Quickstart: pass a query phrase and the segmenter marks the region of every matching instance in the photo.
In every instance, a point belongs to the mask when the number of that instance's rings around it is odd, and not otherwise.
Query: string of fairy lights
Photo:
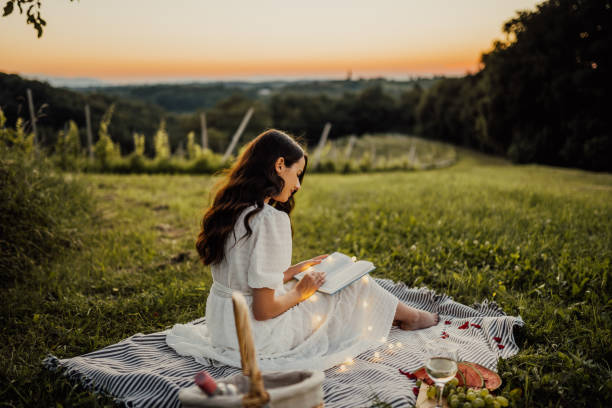
[[[393,354],[397,350],[402,349],[403,345],[401,341],[393,342],[387,342],[387,337],[381,337],[380,341],[381,345],[386,345],[382,351],[375,351],[370,361],[375,362],[382,362],[384,356]],[[354,360],[352,356],[347,356],[343,363],[341,363],[338,367],[339,372],[344,372],[348,371],[350,366],[354,364]],[[313,325],[316,329],[323,322],[324,316],[318,314],[313,316]],[[322,263],[332,264],[336,261],[331,254]],[[312,302],[317,302],[319,298],[318,294],[313,294],[308,300]],[[364,275],[361,279],[362,283],[367,284],[371,278],[367,275]],[[368,308],[369,304],[367,300],[362,301],[362,308]],[[364,329],[371,332],[373,329],[373,325],[369,325]],[[307,272],[315,269],[311,266],[306,270]],[[356,263],[356,257],[352,256],[351,260]]]

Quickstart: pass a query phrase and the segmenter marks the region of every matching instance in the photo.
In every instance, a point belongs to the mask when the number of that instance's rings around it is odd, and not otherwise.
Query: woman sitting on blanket
[[[301,147],[288,135],[278,130],[267,130],[251,141],[222,182],[211,207],[206,211],[196,246],[203,263],[212,267],[213,283],[206,303],[206,324],[177,324],[167,334],[167,343],[182,355],[190,355],[198,359],[212,358],[223,363],[240,367],[231,296],[232,291],[241,291],[251,308],[253,333],[257,355],[262,369],[326,369],[379,344],[388,334],[393,322],[406,331],[425,328],[438,323],[438,315],[412,308],[402,303],[371,279],[361,278],[333,295],[314,293],[325,281],[325,274],[313,268],[297,284],[293,276],[321,262],[325,254],[291,266],[292,228],[289,215],[294,207],[294,194],[300,189],[307,165],[307,157]]]

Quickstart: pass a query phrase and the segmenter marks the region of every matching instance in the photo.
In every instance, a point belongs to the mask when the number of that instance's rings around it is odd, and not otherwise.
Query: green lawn
[[[605,406],[612,393],[612,314],[610,274],[612,253],[612,175],[538,166],[513,166],[496,159],[459,151],[459,162],[450,168],[429,171],[343,175],[306,175],[293,217],[295,261],[336,250],[372,260],[378,266],[375,275],[445,292],[466,305],[494,298],[508,314],[521,315],[527,324],[519,337],[520,354],[499,365],[505,388],[523,388],[522,406]],[[48,352],[65,358],[96,350],[138,332],[150,333],[203,315],[211,278],[209,269],[199,264],[193,245],[214,179],[207,176],[147,176],[81,175],[96,201],[96,211],[80,225],[85,232],[80,249],[66,251],[52,266],[39,269],[33,276],[1,289],[0,406],[94,406],[108,404],[110,400],[96,397],[43,370],[40,362]]]

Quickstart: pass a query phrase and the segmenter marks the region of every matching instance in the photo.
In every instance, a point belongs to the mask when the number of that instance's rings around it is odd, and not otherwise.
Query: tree
[[[46,21],[41,16],[40,10],[41,6],[41,0],[7,0],[7,1],[3,9],[3,17],[10,15],[14,10],[16,5],[19,10],[20,14],[24,14],[24,9],[25,11],[27,24],[32,24],[37,32],[37,36],[40,38],[43,33],[43,27],[46,26]]]

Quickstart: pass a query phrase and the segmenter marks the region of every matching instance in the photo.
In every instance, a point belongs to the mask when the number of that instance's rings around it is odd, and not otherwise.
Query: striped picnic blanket
[[[475,362],[495,371],[498,359],[510,357],[520,351],[513,338],[513,326],[523,326],[522,318],[508,316],[493,302],[486,301],[469,307],[426,288],[409,288],[402,283],[395,283],[389,280],[377,279],[378,283],[405,303],[417,308],[440,313],[441,321],[437,326],[417,331],[403,331],[394,327],[377,348],[366,351],[343,364],[326,370],[323,384],[325,405],[330,408],[341,407],[370,406],[379,401],[398,407],[412,406],[416,400],[413,390],[416,382],[400,374],[399,370],[412,372],[423,365],[424,355],[423,344],[434,339],[455,344],[459,349],[459,358],[464,361]],[[190,357],[182,357],[165,344],[165,331],[146,335],[137,334],[118,343],[82,356],[60,360],[51,354],[43,362],[44,366],[53,371],[61,369],[62,373],[91,390],[112,396],[118,404],[130,407],[179,407],[178,389],[191,385],[196,372],[205,369],[216,379],[238,373],[240,369],[221,365],[212,360],[204,366]],[[199,319],[195,324],[205,324],[205,319]]]

